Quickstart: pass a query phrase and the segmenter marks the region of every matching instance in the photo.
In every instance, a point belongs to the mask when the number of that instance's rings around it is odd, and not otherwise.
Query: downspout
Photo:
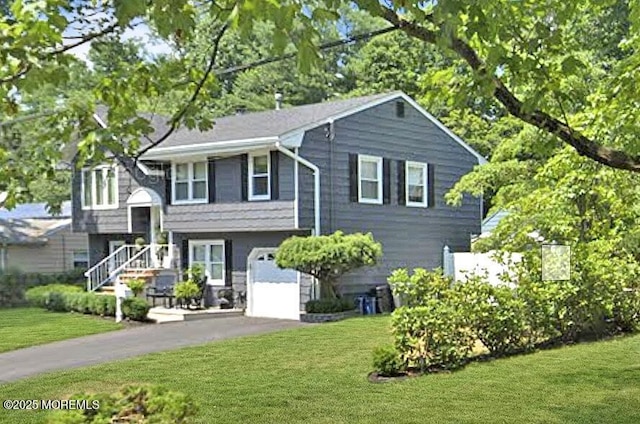
[[[298,158],[299,160],[299,149],[296,147],[294,150],[295,154],[294,163],[294,224],[296,229],[300,228],[299,227],[299,163]]]
[[[276,149],[292,159],[312,170],[314,175],[314,228],[313,235],[321,235],[320,218],[320,170],[316,165],[296,154],[292,153],[289,149],[282,147],[281,143],[276,141],[275,145]]]

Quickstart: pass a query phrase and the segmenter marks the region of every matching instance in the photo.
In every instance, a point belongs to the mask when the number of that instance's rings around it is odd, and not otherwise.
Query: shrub
[[[355,309],[353,301],[347,299],[341,298],[336,298],[332,299],[328,299],[310,300],[306,302],[305,309],[307,313],[337,313],[347,311],[351,311]]]
[[[446,302],[436,299],[429,299],[421,306],[410,307],[403,306],[395,310],[392,314],[392,330],[394,337],[395,346],[404,362],[409,366],[418,368],[423,372],[433,368],[453,369],[462,365],[466,360],[474,345],[474,340],[465,320],[464,311],[460,311]]]
[[[515,290],[505,286],[495,287],[481,277],[475,276],[468,279],[465,283],[455,286],[460,295],[458,305],[468,311],[468,320],[475,335],[493,355],[498,356],[516,352],[525,349],[530,348],[533,342],[526,315],[525,301],[517,296]]]
[[[150,308],[150,306],[145,300],[133,297],[122,300],[122,311],[124,316],[130,319],[138,321],[145,321]]]
[[[138,279],[132,279],[127,281],[126,284],[129,287],[132,292],[134,296],[138,296],[144,289],[147,283],[144,279]]]
[[[402,305],[411,306],[419,306],[423,305],[431,299],[438,298],[442,298],[446,296],[453,284],[452,278],[444,275],[441,269],[430,271],[423,268],[416,268],[411,276],[406,269],[398,269],[392,272],[388,280],[394,295],[400,298]]]
[[[170,391],[160,386],[132,385],[123,388],[119,393],[94,394],[82,393],[71,396],[70,399],[85,400],[88,407],[84,409],[57,411],[51,413],[49,422],[82,424],[109,423],[175,423],[180,424],[185,423],[197,413],[197,407],[190,397],[182,393]]]
[[[46,309],[56,312],[66,312],[70,310],[67,308],[67,304],[66,297],[65,293],[53,291],[49,293],[46,302]]]
[[[26,304],[25,291],[29,288],[57,283],[62,283],[84,287],[86,280],[83,274],[84,270],[73,270],[68,272],[51,274],[31,273],[26,273],[16,270],[8,270],[0,271],[0,307],[22,306]]]
[[[191,280],[187,280],[189,281],[185,281],[177,283],[174,288],[174,293],[177,299],[189,300],[197,297],[200,293],[200,289],[196,283]]]
[[[75,285],[55,284],[51,284],[29,288],[25,293],[25,300],[32,306],[41,307],[45,308],[49,293],[53,291],[64,293],[78,293],[84,290],[80,287]]]
[[[94,298],[94,314],[102,316],[115,316],[116,304],[116,300],[115,296],[107,295],[96,295]]]
[[[376,348],[373,353],[373,366],[375,371],[382,376],[396,376],[402,374],[406,369],[405,364],[397,350],[391,345],[385,346]]]
[[[321,296],[323,298],[335,298],[339,293],[339,278],[345,273],[363,266],[374,266],[382,255],[382,246],[374,240],[371,233],[365,234],[358,233],[345,235],[340,230],[331,235],[323,236],[309,236],[305,237],[293,236],[283,241],[277,251],[275,259],[277,265],[281,268],[290,268],[311,275],[319,280]]]

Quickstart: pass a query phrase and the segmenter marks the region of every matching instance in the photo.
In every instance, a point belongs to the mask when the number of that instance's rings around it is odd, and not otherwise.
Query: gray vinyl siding
[[[89,252],[89,258],[90,266],[94,265],[103,259],[108,255],[109,241],[124,241],[128,244],[134,244],[135,240],[138,236],[142,236],[142,234],[115,233],[113,234],[89,234],[88,238]]]
[[[218,232],[206,232],[174,233],[174,242],[182,253],[182,241],[195,240],[231,240],[232,252],[232,286],[234,290],[246,292],[247,260],[249,255],[254,248],[267,248],[272,247],[277,248],[283,240],[292,235],[304,235],[309,233],[298,231],[290,231],[274,232],[270,231],[268,232],[226,232],[222,233]],[[309,298],[311,287],[311,281],[310,277],[302,276],[301,281],[301,307]],[[180,258],[180,261],[187,260],[188,262],[188,258]]]
[[[294,201],[262,201],[260,202],[243,202],[184,205],[170,205],[166,208],[168,212],[164,219],[164,228],[173,231],[254,231],[277,230],[290,230],[295,228],[294,215]]]
[[[465,196],[461,208],[447,206],[443,195],[464,175],[478,163],[478,159],[408,104],[405,104],[405,118],[397,118],[395,112],[395,100],[381,105],[336,121],[334,129],[333,155],[329,154],[331,147],[324,128],[318,128],[306,133],[299,155],[321,167],[321,227],[324,234],[339,230],[346,232],[372,232],[375,238],[382,243],[384,256],[379,266],[357,271],[343,278],[345,294],[365,291],[367,287],[384,283],[392,270],[399,267],[417,267],[434,268],[442,265],[442,250],[445,244],[455,251],[469,251],[470,235],[479,233],[481,220],[480,199]],[[390,172],[391,203],[383,205],[352,203],[349,197],[349,153],[378,156],[392,160]],[[397,159],[435,164],[435,208],[418,208],[398,205]],[[313,225],[313,174],[305,170],[301,175],[300,223],[302,227]]]
[[[140,187],[148,187],[156,191],[162,198],[165,203],[163,210],[163,225],[165,230],[174,231],[243,231],[290,230],[295,228],[294,207],[294,167],[291,159],[279,153],[278,179],[279,195],[278,200],[270,201],[241,201],[242,194],[241,156],[215,159],[215,178],[209,184],[215,184],[215,202],[197,204],[167,205],[166,196],[165,178],[161,176],[146,175],[136,167],[132,175],[122,165],[118,166],[118,208],[102,210],[83,210],[81,206],[81,182],[80,171],[74,174],[72,204],[74,231],[98,234],[120,234],[128,232],[128,221],[127,200],[131,193]]]
[[[74,172],[72,183],[72,208],[73,228],[76,232],[99,233],[126,233],[128,229],[128,223],[127,200],[131,193],[141,187],[147,187],[156,191],[164,200],[165,194],[165,182],[164,177],[144,174],[137,166],[133,173],[127,171],[123,165],[117,165],[118,193],[118,207],[114,209],[96,210],[82,209],[81,175],[80,171]]]

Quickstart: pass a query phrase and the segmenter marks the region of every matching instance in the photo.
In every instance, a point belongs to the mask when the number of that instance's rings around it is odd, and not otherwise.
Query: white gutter
[[[282,147],[281,143],[276,141],[275,145],[276,149],[292,159],[297,163],[301,164],[312,170],[314,174],[314,235],[321,235],[320,218],[320,170],[316,165],[298,155],[293,153],[289,149]]]
[[[278,137],[263,137],[259,138],[203,143],[165,147],[156,147],[143,155],[141,159],[170,159],[179,156],[192,156],[210,154],[233,153],[271,146],[274,142],[278,141]]]

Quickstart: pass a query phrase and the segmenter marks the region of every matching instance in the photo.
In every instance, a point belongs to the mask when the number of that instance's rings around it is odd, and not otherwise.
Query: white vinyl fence
[[[459,252],[451,252],[448,246],[445,246],[443,250],[443,266],[445,275],[454,276],[455,280],[463,282],[467,280],[468,276],[475,275],[487,276],[490,283],[494,285],[505,284],[501,278],[505,274],[509,274],[513,275],[509,268],[509,264],[513,264],[521,261],[522,255],[518,253],[505,254],[502,262],[497,260],[496,256],[497,252],[493,251],[485,253]]]

